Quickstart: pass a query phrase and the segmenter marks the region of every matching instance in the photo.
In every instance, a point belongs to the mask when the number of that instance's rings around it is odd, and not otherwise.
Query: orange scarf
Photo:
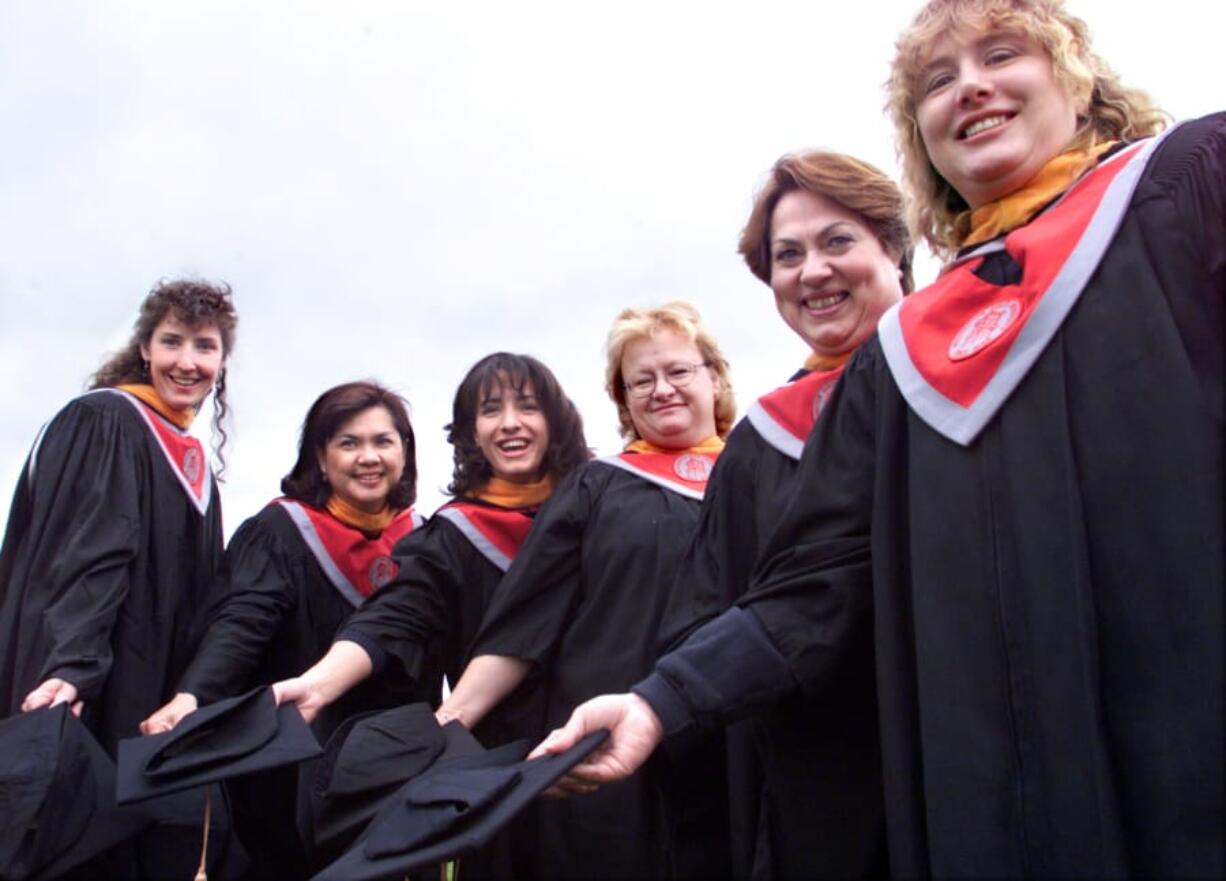
[[[554,481],[551,475],[539,481],[528,483],[517,483],[493,476],[474,496],[481,500],[505,508],[519,509],[540,506],[550,495],[554,487]]]
[[[1112,141],[1091,147],[1065,151],[1051,159],[1026,185],[996,201],[981,206],[970,213],[970,233],[960,246],[966,247],[991,240],[1027,223],[1043,208],[1064,192],[1078,179],[1097,164],[1097,159],[1117,142]]]
[[[327,511],[341,523],[366,533],[379,533],[388,526],[399,512],[386,504],[382,510],[372,515],[354,507],[333,493],[329,498],[326,507]]]
[[[805,360],[803,367],[811,372],[828,372],[844,365],[850,357],[851,352],[836,356],[830,357],[821,355],[816,352],[812,352]]]
[[[628,444],[625,448],[626,452],[674,454],[687,453],[710,453],[719,454],[725,447],[725,440],[717,436],[712,436],[694,446],[686,449],[673,449],[658,447],[641,438]]]
[[[147,384],[123,384],[116,387],[120,390],[129,393],[140,400],[176,426],[184,430],[189,428],[195,416],[195,409],[179,410],[171,408],[161,397],[154,386]]]

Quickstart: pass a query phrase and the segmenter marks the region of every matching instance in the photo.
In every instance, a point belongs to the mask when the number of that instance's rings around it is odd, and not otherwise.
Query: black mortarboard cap
[[[277,707],[271,689],[266,687],[203,707],[184,718],[173,730],[160,734],[122,740],[118,744],[117,798],[120,804],[158,796],[286,764],[295,763],[318,755],[323,751],[293,702]]]
[[[512,743],[515,750],[502,748],[439,762],[401,787],[385,805],[351,848],[343,856],[314,877],[313,881],[369,881],[393,877],[445,861],[488,843],[514,816],[603,742],[609,733],[602,730],[588,735],[567,752],[522,761],[523,749]]]
[[[315,764],[308,780],[299,788],[298,827],[319,862],[334,859],[363,829],[392,795],[407,781],[438,761],[485,752],[475,738],[459,722],[440,727],[430,706],[423,702],[349,717],[328,739],[323,755]]]
[[[69,712],[68,703],[22,713],[0,721],[0,879],[38,879],[58,876],[141,831],[151,820],[141,807],[117,807],[115,800],[115,765],[84,724]]]

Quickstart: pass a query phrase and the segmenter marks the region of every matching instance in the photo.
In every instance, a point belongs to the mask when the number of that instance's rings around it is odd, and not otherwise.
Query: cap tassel
[[[200,860],[197,871],[194,877],[194,881],[209,881],[206,870],[207,852],[211,813],[211,794],[208,788],[206,788],[206,797],[204,815],[202,848]]]

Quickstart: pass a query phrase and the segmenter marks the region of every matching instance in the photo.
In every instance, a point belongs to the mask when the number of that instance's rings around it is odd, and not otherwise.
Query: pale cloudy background
[[[701,308],[731,358],[741,407],[788,376],[805,352],[776,317],[770,295],[740,264],[734,246],[756,185],[778,154],[817,145],[851,152],[894,172],[896,165],[881,92],[895,36],[921,5],[913,0],[704,3],[470,2],[168,2],[164,0],[4,0],[0,13],[0,518],[37,428],[82,387],[105,353],[125,341],[139,300],[157,278],[188,274],[226,281],[234,288],[242,326],[230,373],[235,417],[224,496],[228,532],[272,498],[293,459],[299,422],[316,394],[339,381],[375,376],[409,397],[419,440],[420,509],[434,510],[451,471],[442,429],[457,382],[476,359],[496,348],[533,353],[553,367],[585,416],[589,440],[603,454],[619,449],[614,410],[602,392],[603,333],[619,308],[683,296]],[[1226,4],[1179,0],[1159,4],[1072,0],[1070,7],[1091,24],[1098,48],[1130,82],[1149,90],[1179,119],[1223,106],[1221,63]],[[924,261],[919,281],[935,273]]]

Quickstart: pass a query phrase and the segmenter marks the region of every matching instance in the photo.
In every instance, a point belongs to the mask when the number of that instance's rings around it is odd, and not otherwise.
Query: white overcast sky
[[[806,353],[775,314],[770,294],[740,263],[734,247],[754,190],[778,154],[813,146],[842,150],[897,170],[881,92],[895,36],[920,7],[916,0],[701,2],[266,2],[151,0],[4,0],[0,13],[0,519],[37,428],[82,387],[105,353],[125,341],[139,300],[157,278],[190,274],[231,283],[242,324],[230,376],[235,418],[223,495],[228,532],[272,498],[293,460],[301,417],[321,390],[352,378],[377,377],[409,398],[419,442],[419,509],[433,511],[451,472],[443,430],[456,384],[475,359],[499,349],[536,354],[553,368],[584,415],[589,441],[604,455],[619,449],[614,408],[602,391],[604,333],[619,308],[685,297],[700,307],[730,357],[740,406],[787,378]],[[1179,119],[1221,109],[1226,4],[1196,0],[1144,3],[1071,0],[1070,8],[1090,23],[1099,50],[1130,83],[1147,89]]]

